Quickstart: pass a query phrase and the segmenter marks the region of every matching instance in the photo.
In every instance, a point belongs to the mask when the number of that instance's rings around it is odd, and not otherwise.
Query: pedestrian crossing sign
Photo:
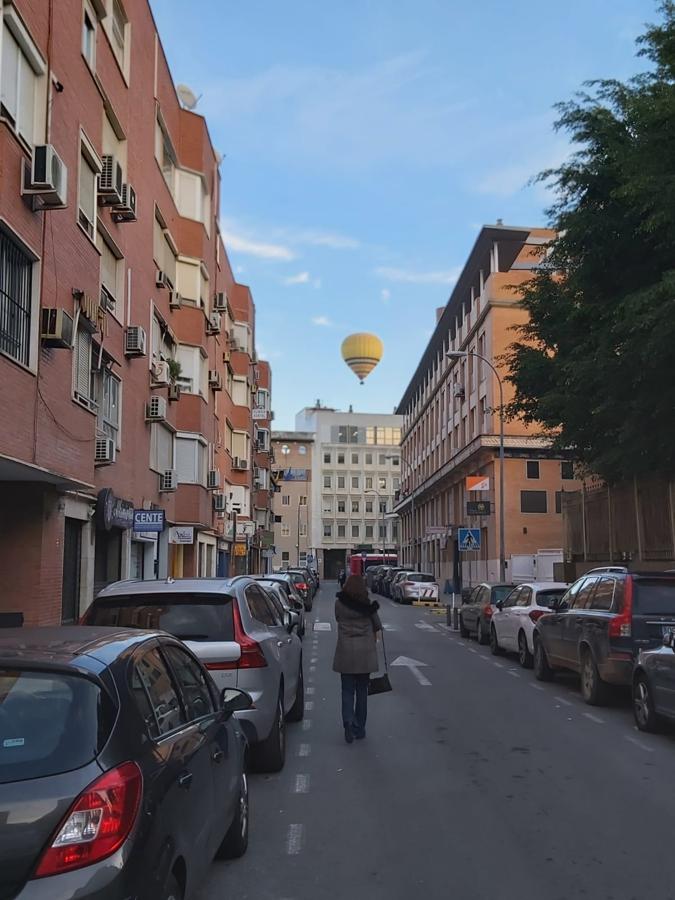
[[[460,551],[476,551],[481,549],[481,533],[479,528],[458,528],[458,545]]]

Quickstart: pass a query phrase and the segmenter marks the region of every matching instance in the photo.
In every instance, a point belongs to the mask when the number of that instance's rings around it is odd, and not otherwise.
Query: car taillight
[[[490,618],[493,614],[493,610],[492,606],[489,604],[484,607],[483,612],[484,616]]]
[[[532,622],[536,622],[544,615],[545,611],[543,610],[536,610],[536,609],[529,612],[528,615]]]
[[[237,603],[233,601],[234,640],[240,645],[241,655],[238,661],[209,662],[205,664],[207,669],[215,671],[258,668],[267,667],[267,662],[259,643],[246,634],[243,628],[240,612]]]
[[[306,591],[308,588],[307,584],[303,582],[304,583],[298,583],[296,586],[298,589]]]
[[[142,774],[136,763],[128,762],[107,772],[91,784],[75,801],[50,846],[44,851],[34,876],[38,878],[54,875],[93,864],[113,854],[124,842],[133,828],[139,809],[142,791]]]
[[[625,581],[623,607],[621,613],[615,616],[609,623],[608,632],[610,638],[631,637],[632,631],[633,589],[633,580],[629,575]]]

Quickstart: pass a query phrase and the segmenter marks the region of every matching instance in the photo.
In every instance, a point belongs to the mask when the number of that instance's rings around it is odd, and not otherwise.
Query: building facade
[[[273,431],[272,438],[276,491],[273,495],[274,529],[274,545],[273,567],[277,569],[315,563],[315,551],[310,542],[310,529],[312,518],[312,468],[314,453],[314,434],[302,431]]]
[[[448,579],[455,588],[482,580],[499,581],[499,451],[500,407],[499,382],[490,365],[494,366],[502,379],[505,405],[512,399],[512,388],[506,381],[502,356],[516,337],[512,327],[525,323],[527,314],[520,303],[521,288],[539,264],[543,246],[555,236],[549,230],[510,227],[499,224],[481,231],[446,306],[439,310],[435,330],[397,409],[403,416],[402,455],[402,489],[395,509],[401,517],[403,559],[407,564],[434,573],[443,585]],[[505,422],[505,549],[507,578],[515,577],[517,565],[543,550],[559,550],[563,547],[562,492],[576,489],[572,461],[552,452],[549,442],[516,418]],[[466,552],[459,549],[457,530],[461,525],[478,529],[480,550]],[[466,477],[480,475],[487,479],[487,490],[471,491]],[[488,501],[480,516],[467,501]],[[447,359],[448,351],[470,351],[465,358]]]
[[[0,5],[0,570],[3,580],[0,612],[23,613],[27,625],[76,621],[98,589],[117,578],[226,574],[244,542],[246,565],[259,565],[253,553],[260,517],[252,505],[255,377],[269,378],[269,370],[255,358],[255,311],[249,289],[236,283],[217,227],[220,198],[219,160],[202,117],[181,107],[147,0],[65,0],[58,4],[5,0]],[[231,523],[237,503],[241,510],[236,531]],[[245,377],[246,394],[233,384]]]
[[[296,416],[296,429],[314,434],[314,448],[312,461],[310,546],[324,577],[335,578],[354,550],[396,549],[399,541],[398,520],[393,513],[394,499],[400,488],[401,456],[399,446],[403,419],[400,415],[342,412],[318,406],[304,409]]]

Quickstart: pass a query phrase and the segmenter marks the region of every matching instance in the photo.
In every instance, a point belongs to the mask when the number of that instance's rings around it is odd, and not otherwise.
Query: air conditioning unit
[[[97,437],[95,441],[95,465],[99,466],[111,464],[115,462],[116,450],[115,440],[108,437]]]
[[[273,411],[269,411],[268,416],[268,417],[270,421],[274,421],[275,415]]]
[[[214,299],[214,310],[223,312],[227,310],[227,296],[225,292],[216,292]]]
[[[228,337],[229,337],[229,343],[231,351],[238,351],[243,350],[239,343],[234,329],[230,329]]]
[[[152,382],[160,384],[168,384],[170,381],[170,371],[168,362],[162,360],[160,361],[156,361],[152,363]]]
[[[137,197],[134,188],[127,182],[122,185],[121,199],[120,204],[113,207],[113,213],[112,218],[117,223],[136,221],[137,217],[136,211],[137,209]]]
[[[43,308],[41,311],[41,339],[45,346],[57,348],[71,348],[73,339],[73,319],[65,310],[54,308]]]
[[[254,472],[254,482],[255,486],[260,487],[262,486],[263,480],[262,469],[258,467],[255,467]]]
[[[163,421],[166,419],[167,411],[167,400],[162,396],[154,395],[146,405],[146,421]]]
[[[236,470],[247,470],[249,467],[249,462],[246,458],[234,457],[233,462],[233,468]]]
[[[159,492],[175,492],[177,489],[177,471],[173,469],[168,469],[159,475]]]
[[[212,490],[217,489],[220,485],[220,472],[216,469],[207,471],[207,489]]]
[[[226,498],[225,494],[220,492],[213,493],[213,503],[214,511],[219,512],[226,512]]]
[[[222,315],[218,312],[212,312],[209,317],[207,327],[207,333],[212,334],[218,334],[221,332],[222,322]]]
[[[158,269],[156,272],[156,277],[155,279],[156,287],[161,288],[168,288],[170,281],[167,275],[164,271]]]
[[[453,396],[464,401],[465,397],[465,390],[463,385],[459,383],[454,383],[452,391],[453,392]]]
[[[143,327],[135,325],[127,327],[125,334],[125,356],[145,356],[147,342],[146,333]]]
[[[223,351],[222,355],[223,363],[226,364],[230,362],[231,358],[231,351],[228,346],[228,348]]]
[[[30,168],[24,166],[22,193],[35,197],[39,202],[33,204],[33,208],[64,208],[67,204],[67,168],[51,144],[34,146]]]
[[[181,309],[182,305],[182,298],[181,294],[176,291],[170,291],[169,296],[169,305],[172,310]]]
[[[181,395],[181,389],[179,385],[175,384],[170,384],[168,390],[168,400],[171,402],[175,402],[179,400]]]
[[[122,201],[123,179],[123,175],[122,168],[113,155],[102,155],[102,170],[97,179],[97,196],[99,205],[106,206],[120,206]]]
[[[209,370],[208,380],[209,382],[209,386],[215,391],[223,391],[223,385],[222,374],[217,370]]]

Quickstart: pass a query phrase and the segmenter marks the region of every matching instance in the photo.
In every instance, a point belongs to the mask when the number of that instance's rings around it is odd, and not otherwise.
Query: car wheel
[[[231,824],[216,854],[216,859],[232,859],[241,857],[245,854],[248,846],[249,832],[249,803],[248,782],[246,774],[242,773],[240,777],[240,787],[235,814]]]
[[[581,689],[582,697],[587,704],[592,705],[601,705],[606,701],[607,687],[605,683],[601,680],[597,667],[590,651],[587,648],[583,653],[581,661]]]
[[[178,881],[172,873],[168,879],[164,887],[162,894],[162,900],[182,900],[183,896],[183,892]]]
[[[495,626],[492,624],[490,631],[490,648],[493,655],[500,655],[505,651],[499,646],[498,638]]]
[[[633,685],[633,709],[635,721],[637,726],[641,731],[654,733],[660,730],[661,722],[655,711],[650,687],[646,677],[643,673],[636,676]]]
[[[525,633],[521,630],[518,637],[518,653],[520,665],[524,668],[529,669],[533,667],[534,660],[532,654],[529,650]]]
[[[550,665],[542,642],[540,638],[534,638],[534,668],[535,676],[538,681],[549,681],[553,680],[555,674],[553,669]]]
[[[489,636],[486,636],[483,627],[480,617],[478,620],[477,627],[476,640],[479,645],[485,645],[489,640]]]
[[[278,772],[283,768],[285,760],[286,739],[285,730],[285,722],[283,706],[283,695],[280,691],[274,724],[268,737],[252,747],[252,758],[255,768],[263,772]]]
[[[460,613],[459,620],[459,625],[460,637],[465,638],[469,638],[470,634],[469,630],[465,626],[463,617]]]
[[[295,700],[287,716],[288,722],[300,722],[304,717],[304,705],[305,701],[304,688],[304,679],[302,663],[301,661],[298,677]]]

